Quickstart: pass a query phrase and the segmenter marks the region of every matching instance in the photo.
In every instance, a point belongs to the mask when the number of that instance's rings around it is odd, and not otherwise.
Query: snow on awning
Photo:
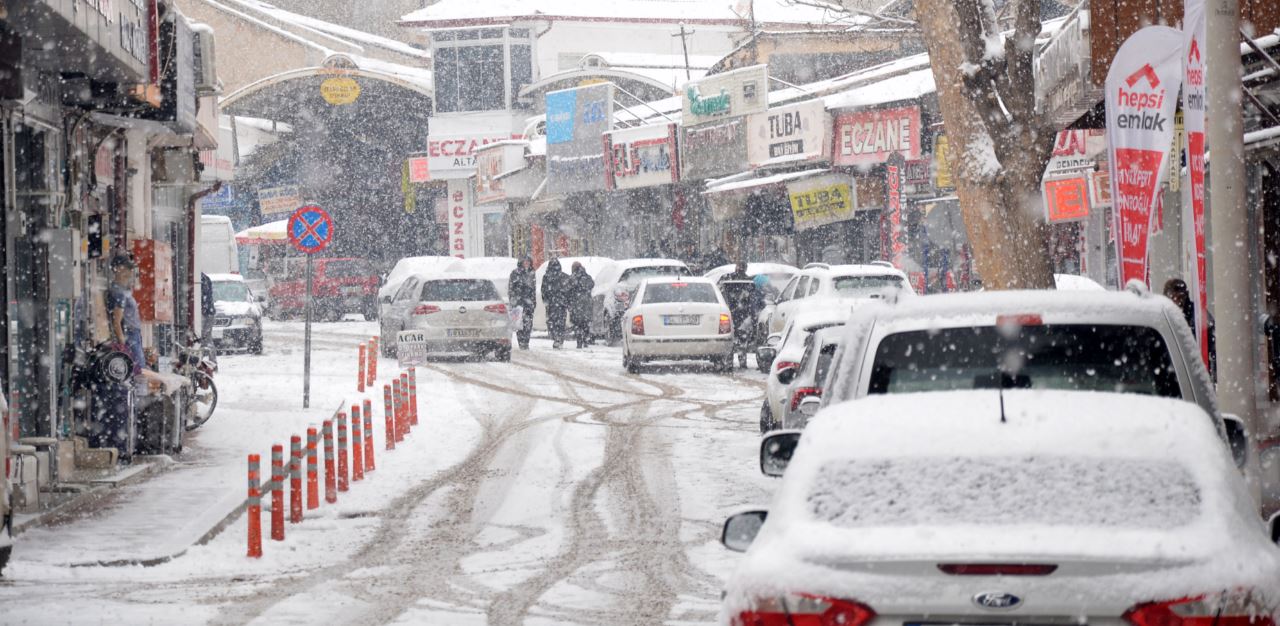
[[[753,172],[748,172],[714,180],[708,181],[707,188],[703,195],[721,194],[731,192],[745,193],[760,188],[784,183],[811,177],[828,172],[828,168],[815,168],[806,170],[776,174],[770,176],[756,177]]]
[[[287,232],[288,218],[252,227],[236,233],[235,237],[238,244],[245,245],[284,244],[288,238]]]
[[[886,79],[867,85],[834,94],[823,98],[827,110],[870,107],[900,101],[917,99],[936,91],[933,70],[926,68]]]

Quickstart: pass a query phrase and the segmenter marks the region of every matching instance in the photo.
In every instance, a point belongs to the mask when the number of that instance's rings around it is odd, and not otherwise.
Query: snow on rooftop
[[[251,10],[270,17],[280,22],[306,30],[314,31],[339,40],[343,43],[359,50],[365,45],[378,47],[404,55],[426,59],[430,58],[430,52],[402,42],[280,9],[271,4],[257,0],[221,0],[241,8]]]
[[[403,16],[400,22],[430,25],[434,23],[510,21],[514,18],[546,17],[578,18],[595,20],[689,22],[740,22],[748,15],[748,2],[728,0],[596,0],[590,3],[579,0],[485,0],[479,3],[472,0],[441,0],[436,3]],[[827,24],[841,16],[821,8],[791,3],[786,0],[754,0],[754,17],[757,22],[781,24]]]

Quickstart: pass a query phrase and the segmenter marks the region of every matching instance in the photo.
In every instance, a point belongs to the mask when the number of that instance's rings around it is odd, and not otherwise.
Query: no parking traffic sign
[[[289,240],[296,249],[308,255],[314,254],[321,251],[333,240],[334,229],[332,218],[327,212],[318,206],[312,205],[307,205],[299,208],[290,216],[287,228]]]

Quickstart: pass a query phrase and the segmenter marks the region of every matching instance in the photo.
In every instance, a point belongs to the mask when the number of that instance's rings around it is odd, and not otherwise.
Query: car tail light
[[[642,315],[635,315],[631,321],[631,335],[645,335],[645,330],[644,321]]]
[[[493,304],[485,306],[484,309],[486,312],[498,314],[507,314],[507,306],[504,304],[498,303],[500,304]]]
[[[802,387],[795,390],[791,402],[791,410],[794,411],[798,409],[800,403],[805,397],[814,396],[820,397],[822,394],[822,389],[818,387]]]
[[[1046,576],[1057,570],[1058,566],[1053,564],[1009,564],[987,563],[949,563],[937,565],[938,569],[944,573],[951,575],[968,576]]]
[[[790,594],[786,596],[760,599],[752,610],[742,611],[734,621],[735,626],[866,626],[875,616],[875,612],[870,608],[858,602],[831,598],[807,594]]]
[[[1242,591],[1140,604],[1127,611],[1123,617],[1133,626],[1275,626],[1275,621],[1270,612],[1253,600],[1252,594]]]
[[[775,371],[779,372],[785,369],[795,368],[799,368],[799,363],[795,362],[787,361],[782,361],[775,364]]]
[[[413,311],[413,315],[426,315],[440,312],[440,307],[434,305],[424,304],[419,304]]]
[[[727,314],[720,314],[719,319],[719,326],[718,330],[719,334],[730,334],[732,330],[731,316]]]

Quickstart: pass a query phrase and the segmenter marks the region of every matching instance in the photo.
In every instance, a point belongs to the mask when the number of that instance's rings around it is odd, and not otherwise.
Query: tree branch
[[[885,15],[880,11],[884,10],[868,11],[851,6],[849,0],[787,0],[788,4],[806,6],[825,9],[834,13],[846,15],[852,17],[865,17],[877,22],[885,22],[900,26],[917,27],[917,21]],[[884,8],[892,7],[895,3],[891,3]]]

